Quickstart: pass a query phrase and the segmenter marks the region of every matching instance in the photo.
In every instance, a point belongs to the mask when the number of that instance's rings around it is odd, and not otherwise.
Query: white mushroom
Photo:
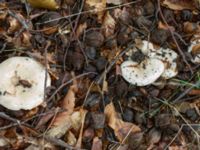
[[[178,56],[176,52],[170,49],[166,49],[162,48],[156,49],[154,48],[152,43],[144,40],[143,42],[142,40],[142,44],[140,44],[138,48],[140,49],[142,53],[150,58],[152,58],[161,60],[164,64],[165,65],[165,69],[162,75],[161,76],[166,79],[172,78],[172,77],[176,76],[178,72],[177,69],[177,63],[176,63]],[[133,52],[137,50],[135,49],[134,49]],[[130,56],[130,53],[129,54]]]
[[[188,52],[192,54],[194,57],[190,60],[194,63],[198,63],[196,64],[200,63],[200,37],[198,36],[194,36],[194,37],[191,41],[190,46],[188,48]]]
[[[157,59],[145,59],[144,61],[139,64],[133,61],[126,61],[121,64],[121,69],[123,78],[130,83],[139,86],[145,86],[150,84],[157,80],[161,75],[164,71],[164,66],[163,62]]]
[[[0,104],[9,109],[14,110],[21,110],[19,109],[29,110],[36,107],[42,103],[44,99],[45,76],[45,68],[39,63],[33,59],[28,57],[13,57],[6,60],[0,64]],[[46,82],[46,86],[50,86],[51,82],[51,80],[49,74],[47,74]]]
[[[176,62],[178,57],[177,53],[170,49],[166,49],[160,48],[159,50],[153,51],[150,53],[149,52],[149,57],[154,58],[161,60],[164,64],[165,65],[165,69],[162,75],[161,76],[166,79],[172,78],[172,77],[176,76],[178,72],[177,69],[177,64]]]

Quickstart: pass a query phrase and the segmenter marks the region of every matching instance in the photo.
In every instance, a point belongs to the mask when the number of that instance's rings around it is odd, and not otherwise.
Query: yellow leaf
[[[38,8],[44,8],[52,10],[55,10],[59,8],[59,7],[55,0],[28,0],[28,2],[29,2],[31,6]]]

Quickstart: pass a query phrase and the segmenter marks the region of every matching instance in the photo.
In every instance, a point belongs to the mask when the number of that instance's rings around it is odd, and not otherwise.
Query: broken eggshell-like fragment
[[[146,59],[140,63],[137,63],[133,61],[126,61],[121,64],[121,69],[123,78],[128,82],[135,85],[140,86],[145,86],[150,84],[157,80],[161,75],[164,71],[164,67],[165,69],[163,62],[157,59]]]
[[[29,110],[34,108],[38,106],[43,102],[44,98],[44,94],[45,82],[47,87],[51,85],[51,80],[49,75],[47,72],[46,81],[45,80],[45,76],[46,70],[44,66],[43,66],[38,62],[31,58],[27,57],[11,57],[4,61],[0,64],[0,104],[5,107],[11,110],[21,110],[19,109]]]
[[[193,58],[191,60],[193,63],[198,64],[200,63],[200,36],[194,36],[194,37],[191,41],[190,46],[188,48],[188,52],[191,53],[191,54]]]

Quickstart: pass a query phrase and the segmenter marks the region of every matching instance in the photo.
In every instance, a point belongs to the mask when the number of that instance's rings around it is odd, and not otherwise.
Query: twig
[[[126,6],[140,2],[142,0],[138,0],[134,1],[126,3],[116,6],[108,7],[102,10],[103,9],[99,10],[93,9],[92,10],[84,11],[76,13],[66,16],[54,19],[39,23],[36,23],[40,25],[41,24],[49,23],[50,22],[57,21],[62,19],[66,19],[77,16],[78,15],[90,13],[94,12],[98,12],[106,10],[109,10],[121,7]]]
[[[0,127],[0,130],[4,130],[12,127],[20,125],[24,125],[28,126],[30,125],[25,123],[35,118],[46,115],[47,114],[52,114],[50,113],[54,114],[55,113],[54,110],[54,109],[50,111],[44,113],[38,114],[32,117],[20,122],[20,120],[18,120],[9,116],[2,112],[0,112],[0,117],[1,117],[5,119],[7,119],[13,122],[15,122],[8,125]],[[65,110],[59,110],[59,112],[63,112]],[[7,117],[5,118],[3,117]]]
[[[0,112],[0,118],[1,118],[11,121],[15,123],[20,124],[20,120],[13,118],[12,117],[8,115],[3,112]]]
[[[44,137],[46,140],[51,142],[55,144],[56,145],[66,148],[68,150],[76,150],[74,149],[79,150],[83,150],[85,149],[81,149],[75,148],[69,145],[65,142],[64,141],[53,137],[47,136],[45,135]]]
[[[45,65],[45,76],[44,89],[44,96],[43,100],[45,101],[46,95],[46,90],[47,82],[48,68],[47,70],[48,65],[47,52],[48,48],[50,47],[51,43],[50,41],[47,41],[47,43],[44,49],[45,55],[44,53]]]
[[[113,66],[119,58],[123,56],[126,52],[132,48],[133,48],[133,45],[135,44],[130,44],[128,47],[117,56],[116,57],[114,60],[113,59],[107,69],[105,69],[105,70],[101,75],[97,82],[98,84],[101,83],[101,82],[107,73],[111,70]]]
[[[174,137],[170,142],[169,144],[168,142],[168,144],[165,148],[164,150],[167,150],[169,146],[173,143],[180,133],[181,132],[184,125],[182,124],[180,128]]]
[[[75,32],[77,28],[77,27],[80,17],[81,13],[82,12],[85,1],[86,0],[80,0],[82,1],[81,4],[81,8],[80,6],[79,12],[80,14],[77,16],[76,21],[74,27]]]
[[[173,102],[174,103],[180,102],[180,99],[184,97],[186,95],[195,87],[199,87],[200,85],[200,80],[198,81],[197,82],[197,83],[187,89],[176,98]]]
[[[98,74],[95,72],[86,72],[88,73],[84,73],[79,75],[74,78],[73,78],[70,80],[66,82],[59,86],[53,94],[48,98],[47,103],[51,100],[52,100],[55,95],[63,88],[67,85],[71,83],[71,81],[72,83],[74,79],[75,80],[84,76],[91,74]]]
[[[154,97],[155,99],[165,104],[175,111],[176,113],[176,115],[177,113],[179,117],[180,115],[180,117],[185,123],[189,128],[190,126],[190,128],[195,134],[198,138],[200,138],[200,134],[199,136],[198,132],[196,132],[194,128],[191,126],[193,125],[188,123],[188,122],[178,110],[178,109],[167,101],[166,100],[164,101]]]
[[[78,43],[79,47],[80,48],[82,53],[83,53],[87,66],[88,64],[88,60],[87,55],[86,55],[84,50],[83,49],[80,41],[78,37],[77,38],[75,31],[76,33],[75,28],[73,28],[71,21],[71,19],[69,19],[70,21],[70,26],[71,24],[73,34]]]
[[[18,20],[21,25],[22,25],[27,31],[29,27],[28,26],[25,21],[24,21],[18,16],[14,13],[12,11],[8,10],[8,14]]]
[[[93,86],[95,82],[93,81],[90,85],[86,93],[86,95],[83,102],[82,107],[86,106],[85,105],[85,103],[88,97],[92,87]]]

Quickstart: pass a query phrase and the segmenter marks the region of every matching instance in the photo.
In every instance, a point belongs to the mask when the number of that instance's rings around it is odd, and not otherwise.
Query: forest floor
[[[47,149],[51,150],[70,149],[103,150],[178,150],[200,150],[200,27],[199,22],[200,18],[198,1],[188,0],[72,0],[12,0],[0,0],[0,62],[14,56],[27,56],[33,58],[44,65],[51,77],[52,82],[51,86],[45,89],[46,95],[44,103],[34,109],[13,111],[0,106],[0,149],[38,150]],[[151,58],[141,52],[141,44],[147,40],[159,53],[159,49],[169,49],[177,54],[177,58],[173,60],[175,67],[173,76],[165,78],[160,73],[155,81],[150,82],[152,73],[145,75],[141,72],[150,66],[139,68],[141,74],[134,80],[129,81],[125,76],[126,72],[131,80],[133,75],[128,70],[124,72],[121,66],[126,60],[140,62]],[[167,69],[168,58],[167,60],[161,60],[161,64]],[[148,84],[140,83],[141,76],[148,80]],[[139,53],[133,53],[136,48]],[[152,67],[159,67],[159,63]],[[192,46],[192,51],[187,50]]]

